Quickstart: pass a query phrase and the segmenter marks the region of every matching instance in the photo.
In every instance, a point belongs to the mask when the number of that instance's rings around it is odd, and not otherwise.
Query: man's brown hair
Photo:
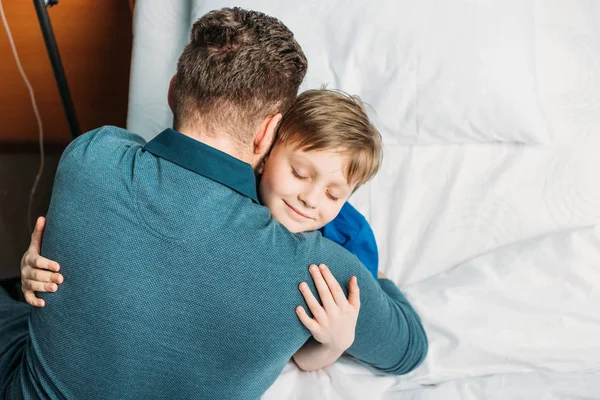
[[[381,135],[367,115],[364,104],[358,96],[352,96],[344,92],[336,90],[321,89],[306,91],[300,94],[295,102],[284,117],[277,133],[277,143],[284,143],[302,151],[336,150],[347,158],[347,162],[345,174],[347,182],[357,188],[375,176],[381,164],[383,155]]]
[[[286,112],[294,101],[307,69],[307,60],[300,46],[295,40],[291,31],[280,21],[263,13],[236,8],[222,8],[208,13],[195,22],[190,33],[190,42],[185,48],[178,62],[173,88],[174,128],[178,129],[184,125],[190,125],[201,130],[210,130],[216,127],[227,131],[240,145],[249,142],[259,123],[268,116]]]

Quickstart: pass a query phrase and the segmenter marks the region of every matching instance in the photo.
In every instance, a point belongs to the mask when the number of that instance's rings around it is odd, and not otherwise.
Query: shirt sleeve
[[[356,276],[360,292],[361,306],[355,332],[355,341],[347,351],[348,354],[373,367],[385,372],[399,375],[408,373],[421,364],[428,352],[428,340],[420,319],[414,309],[393,282],[387,279],[376,280],[362,264],[356,256],[331,242],[321,238],[318,242],[313,258],[308,263],[327,264],[347,295],[347,283],[351,276]]]

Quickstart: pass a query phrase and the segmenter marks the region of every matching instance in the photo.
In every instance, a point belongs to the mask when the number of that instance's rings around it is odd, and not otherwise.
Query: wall
[[[129,2],[122,0],[60,0],[59,4],[48,9],[81,129],[85,132],[98,126],[108,124],[124,126],[126,120],[131,42],[131,15]],[[42,117],[47,142],[67,143],[70,139],[68,127],[32,0],[3,0],[4,9],[25,71],[33,87]],[[37,126],[28,93],[16,66],[5,31],[1,28],[0,33],[0,98],[0,120],[3,127],[0,131],[0,145],[17,142],[33,142],[37,140]]]
[[[109,124],[124,127],[126,121],[131,41],[131,17],[130,2],[123,0],[60,0],[58,5],[48,9],[82,131]],[[0,279],[18,275],[20,259],[29,242],[30,225],[27,220],[29,193],[39,166],[38,131],[28,92],[18,72],[4,28],[0,27],[0,159]],[[24,68],[34,88],[44,127],[47,154],[45,171],[40,182],[33,204],[33,216],[45,214],[49,203],[54,173],[62,150],[71,139],[32,0],[3,0],[4,9]]]
[[[39,157],[35,154],[0,154],[0,280],[19,275],[20,260],[29,243],[30,231],[33,227],[27,220],[29,197],[32,186],[39,168]],[[59,159],[60,153],[53,153],[46,156],[44,172],[37,188],[32,207],[32,218],[34,223],[37,217],[46,213],[50,199],[53,179]]]

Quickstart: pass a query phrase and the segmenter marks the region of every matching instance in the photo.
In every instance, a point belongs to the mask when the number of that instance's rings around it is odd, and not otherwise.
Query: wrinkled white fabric
[[[187,2],[142,2],[136,13],[136,43],[133,50],[132,78],[132,98],[128,128],[147,137],[154,135],[156,126],[171,123],[165,95],[165,84],[174,72],[174,64],[192,22],[209,11],[227,6],[236,6],[261,11],[280,19],[293,31],[309,59],[309,69],[301,90],[322,87],[337,88],[362,97],[372,108],[371,114],[385,138],[391,142],[428,144],[443,143],[503,142],[544,143],[550,141],[539,102],[535,69],[534,14],[533,0],[469,1],[440,2],[433,0],[381,0],[377,2],[336,0],[312,0],[300,2],[281,2],[270,0],[239,0],[235,2],[220,0],[192,1],[191,13],[186,16]],[[148,99],[149,85],[156,85],[156,90]],[[155,93],[165,98],[155,98]]]

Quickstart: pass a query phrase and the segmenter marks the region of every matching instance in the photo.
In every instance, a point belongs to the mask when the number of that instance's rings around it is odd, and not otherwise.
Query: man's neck
[[[185,128],[181,128],[177,131],[191,138],[216,149],[244,162],[252,165],[247,153],[240,150],[240,146],[233,140],[232,140],[228,134],[220,132],[211,132],[202,134],[194,130]]]

